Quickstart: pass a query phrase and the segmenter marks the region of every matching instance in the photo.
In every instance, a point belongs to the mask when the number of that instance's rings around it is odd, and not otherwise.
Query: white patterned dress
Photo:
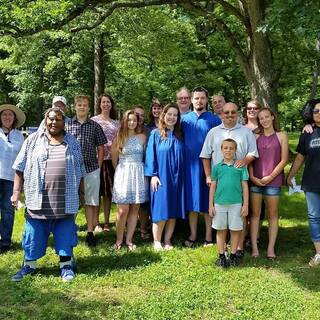
[[[119,153],[119,157],[118,164],[115,171],[114,180],[112,201],[117,204],[138,204],[146,202],[148,199],[147,185],[144,173],[144,165],[143,161],[144,149],[141,141],[138,136],[129,137],[123,148],[122,153]]]

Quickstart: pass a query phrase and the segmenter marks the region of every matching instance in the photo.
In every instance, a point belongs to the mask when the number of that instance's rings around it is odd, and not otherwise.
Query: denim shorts
[[[70,218],[58,219],[50,219],[50,220],[26,218],[26,223],[22,241],[22,246],[24,250],[26,260],[36,260],[42,257],[46,254],[46,250],[50,233],[53,234],[55,250],[59,256],[73,256],[73,247],[76,246],[78,241],[77,236],[77,227],[75,223],[75,217],[71,216]]]
[[[261,194],[267,196],[280,196],[281,194],[281,187],[262,186],[261,186],[250,185],[250,192],[255,193]]]

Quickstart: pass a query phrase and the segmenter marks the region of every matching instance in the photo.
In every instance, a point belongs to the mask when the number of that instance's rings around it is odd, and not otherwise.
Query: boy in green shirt
[[[234,166],[234,159],[237,147],[237,143],[232,139],[225,139],[222,143],[221,148],[224,159],[212,168],[211,177],[212,182],[210,187],[209,204],[209,214],[213,219],[212,227],[217,230],[216,238],[219,254],[218,265],[224,268],[230,266],[235,266],[239,263],[235,255],[243,226],[243,217],[247,216],[248,212],[248,173],[246,167],[238,168]],[[231,240],[231,251],[229,260],[225,254],[225,245],[228,230],[230,230]]]

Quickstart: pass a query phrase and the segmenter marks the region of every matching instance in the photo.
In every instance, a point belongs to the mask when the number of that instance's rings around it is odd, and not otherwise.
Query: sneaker
[[[229,263],[231,268],[232,267],[236,267],[239,263],[239,261],[236,255],[237,254],[230,254]]]
[[[313,256],[309,262],[309,266],[314,267],[319,266],[320,264],[320,254],[316,254],[314,257]]]
[[[96,245],[96,240],[94,234],[92,232],[88,232],[85,240],[88,246],[91,247],[95,247]]]
[[[219,257],[217,261],[217,265],[220,267],[224,268],[228,268],[229,266],[228,260],[227,259],[224,253],[223,255],[219,255]]]
[[[101,224],[100,226],[99,224],[95,226],[94,232],[100,233],[103,232],[103,227],[102,229]]]
[[[243,259],[245,253],[244,250],[237,250],[235,254],[238,259]]]
[[[11,279],[16,282],[21,281],[25,276],[34,274],[34,273],[36,269],[32,268],[28,265],[24,265]]]
[[[71,281],[74,279],[75,275],[73,269],[71,265],[65,265],[64,267],[60,268],[60,275],[62,279],[62,281],[66,282]]]

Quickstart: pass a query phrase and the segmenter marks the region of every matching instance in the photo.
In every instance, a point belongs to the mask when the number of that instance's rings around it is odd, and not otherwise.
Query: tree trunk
[[[94,74],[95,78],[94,85],[94,104],[95,112],[97,109],[99,96],[103,93],[104,89],[105,82],[104,73],[104,60],[103,62],[104,54],[104,42],[103,35],[100,35],[95,38],[94,47]]]
[[[312,86],[311,90],[310,99],[314,99],[316,97],[317,93],[318,86],[318,82],[320,70],[320,35],[318,40],[317,38],[315,49],[316,49],[316,56],[315,60],[313,73],[312,80]]]

